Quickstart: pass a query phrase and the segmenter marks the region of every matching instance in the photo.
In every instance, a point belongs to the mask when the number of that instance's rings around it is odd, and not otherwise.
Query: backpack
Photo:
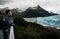
[[[3,20],[3,15],[0,15],[0,30],[5,28],[6,26],[6,25]]]

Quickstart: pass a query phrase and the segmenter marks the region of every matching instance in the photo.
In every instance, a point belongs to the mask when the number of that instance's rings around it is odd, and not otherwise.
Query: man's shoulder
[[[9,17],[5,15],[3,17],[3,21],[9,20]]]
[[[8,19],[9,19],[9,17],[5,15],[4,14],[3,18]]]

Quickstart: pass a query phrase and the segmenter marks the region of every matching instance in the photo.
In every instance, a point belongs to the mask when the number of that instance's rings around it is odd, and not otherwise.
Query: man
[[[3,33],[4,39],[9,39],[10,30],[11,26],[15,25],[13,23],[12,14],[11,10],[6,10],[4,14],[3,19],[5,26],[4,25],[2,32],[3,30]]]

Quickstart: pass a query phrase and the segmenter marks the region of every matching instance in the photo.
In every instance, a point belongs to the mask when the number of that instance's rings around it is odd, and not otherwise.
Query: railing
[[[9,39],[14,39],[14,33],[13,26],[11,26],[10,33]]]

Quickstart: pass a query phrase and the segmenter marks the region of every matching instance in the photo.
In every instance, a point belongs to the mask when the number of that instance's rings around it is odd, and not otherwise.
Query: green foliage
[[[49,28],[47,28],[41,25],[35,23],[27,22],[23,19],[20,17],[16,17],[14,18],[14,22],[16,25],[14,27],[15,39],[60,39],[60,30],[56,30],[58,29],[54,30],[54,27],[53,30],[49,30]],[[1,30],[1,25],[3,25],[2,18],[4,16],[0,15],[0,28]]]
[[[1,16],[0,14],[0,20],[4,19],[3,18],[2,14]]]
[[[35,23],[27,22],[23,19],[19,17],[16,17],[14,20],[14,24],[15,22],[16,26],[14,26],[15,35],[15,39],[60,39],[60,31],[56,30],[49,30],[41,25]]]

